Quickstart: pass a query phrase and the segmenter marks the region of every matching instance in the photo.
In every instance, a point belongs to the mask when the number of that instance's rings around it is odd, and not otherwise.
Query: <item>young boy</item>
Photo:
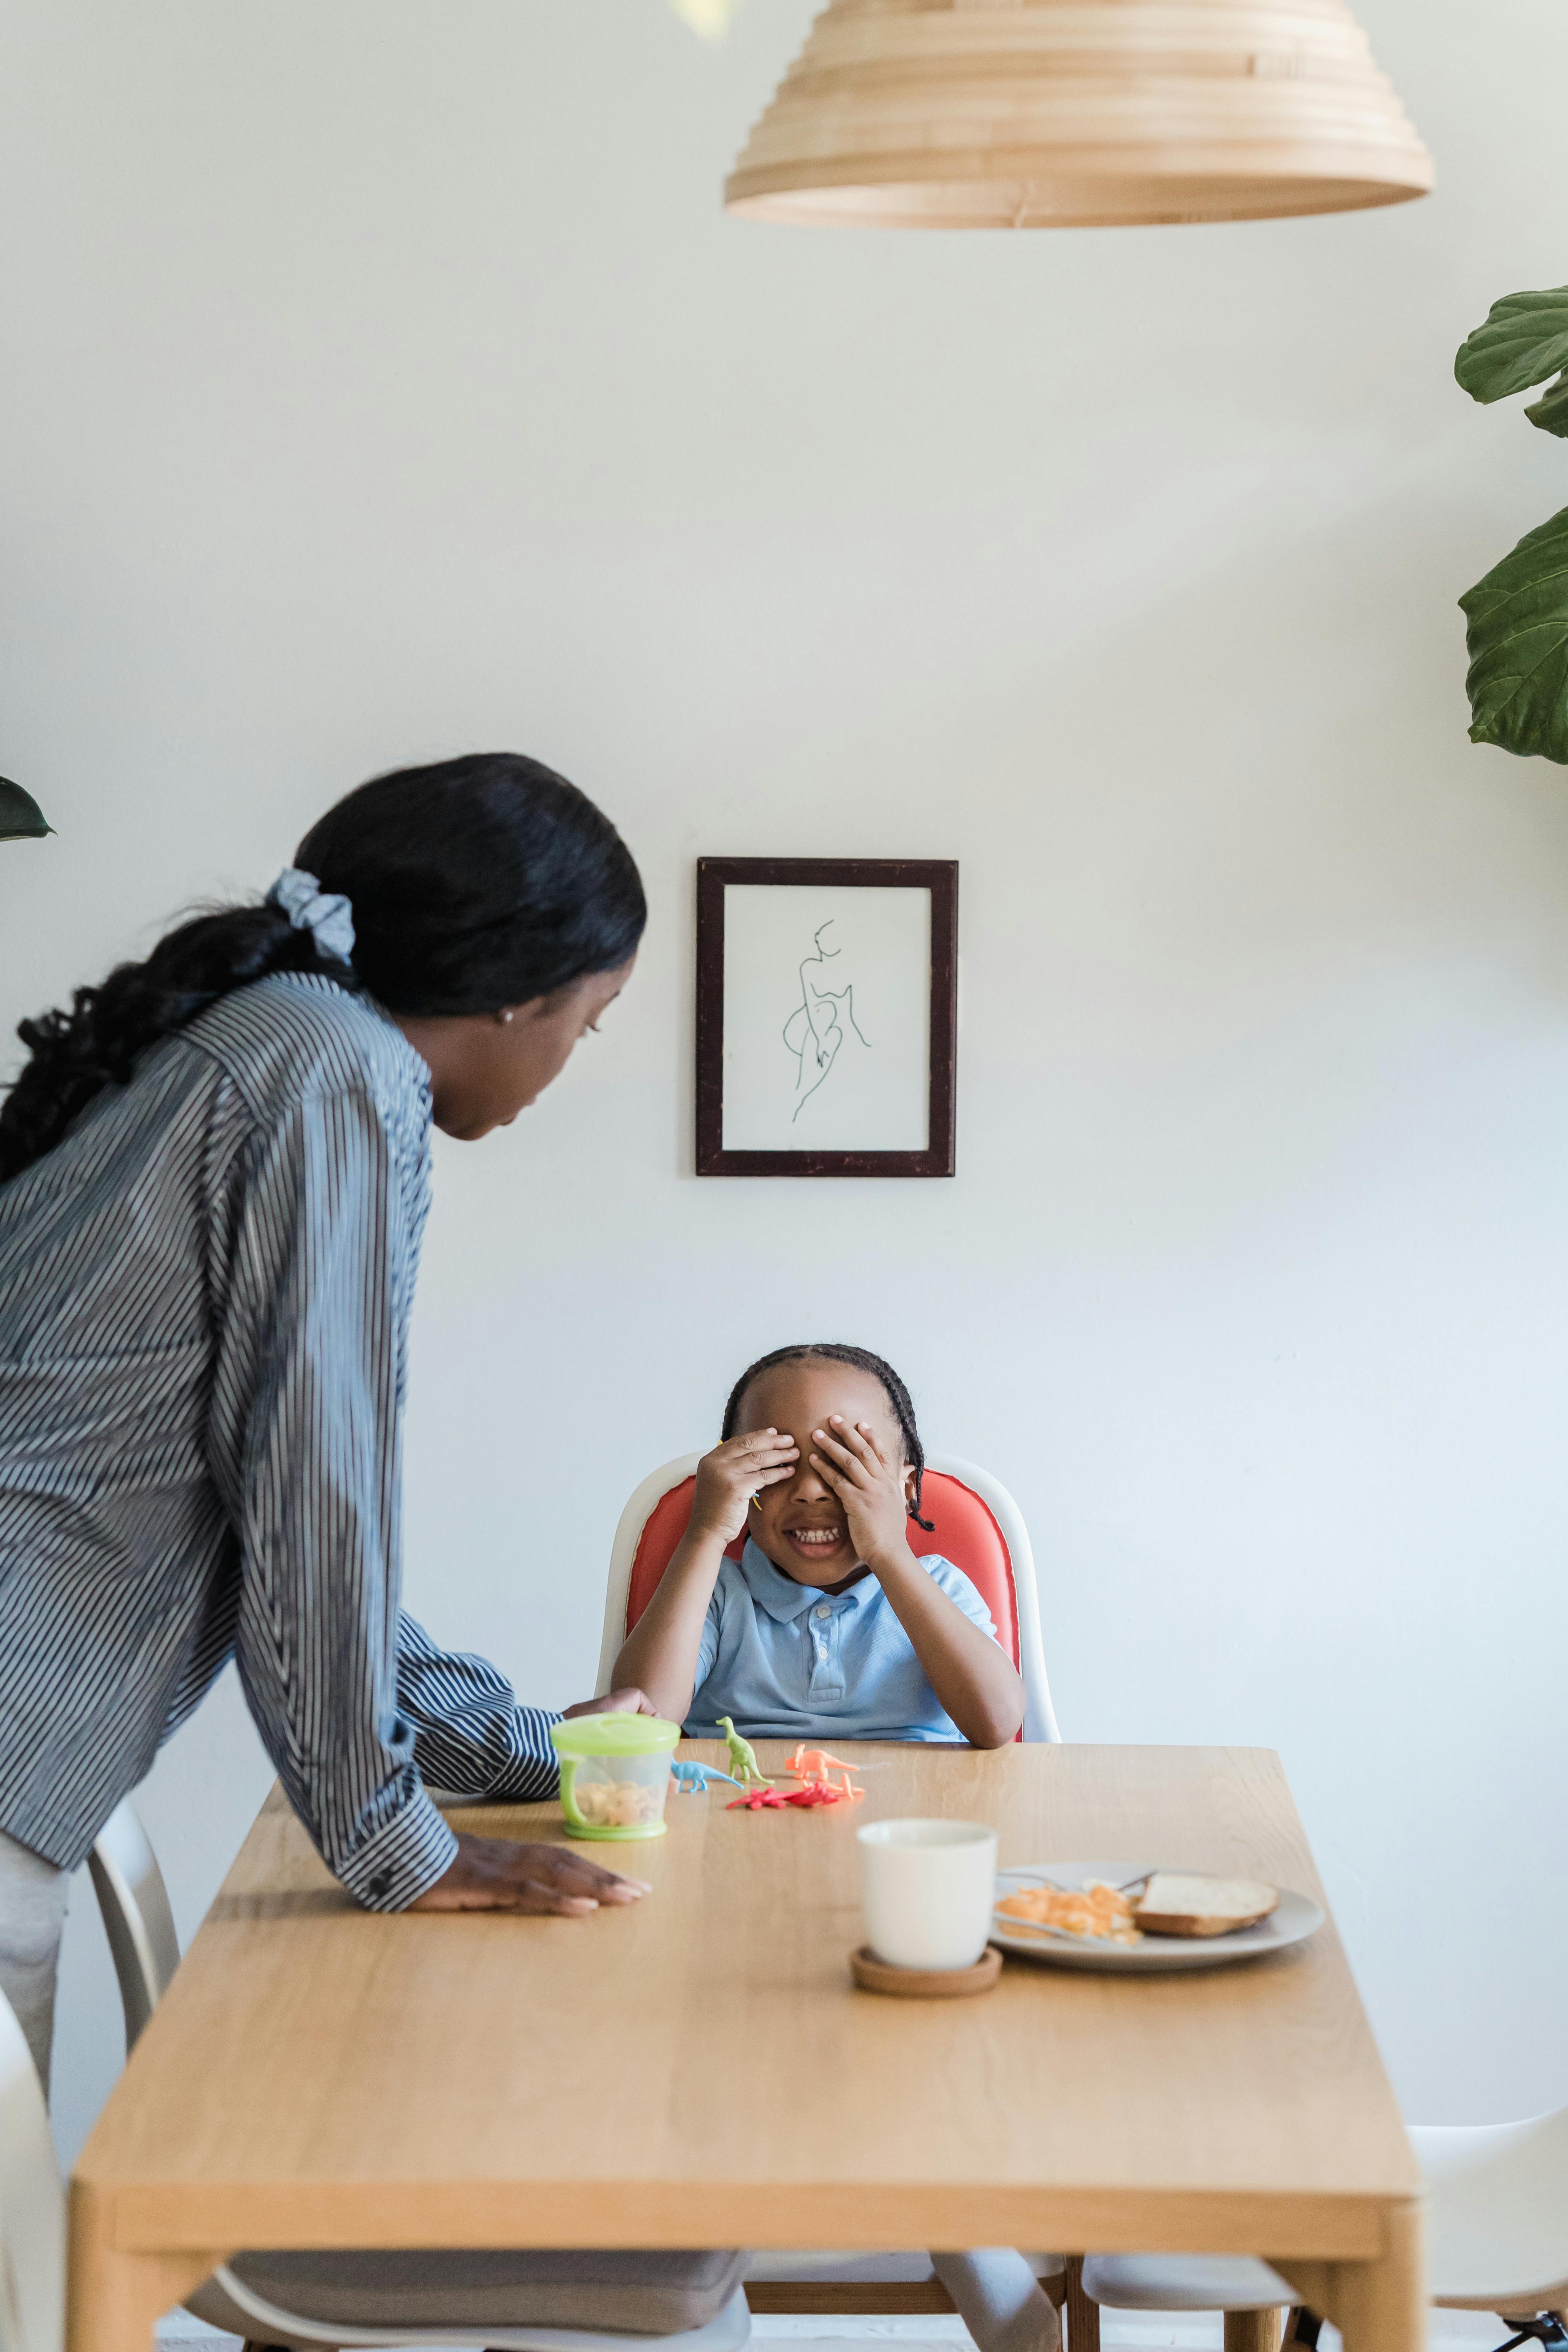
[[[916,1559],[907,1531],[919,1518],[923,1455],[907,1389],[888,1363],[860,1348],[827,1343],[779,1349],[750,1367],[731,1394],[720,1444],[700,1462],[691,1519],[651,1601],[618,1655],[615,1681],[640,1685],[659,1710],[694,1737],[715,1737],[721,1714],[752,1736],[957,1741],[989,1748],[1011,1740],[1024,1717],[1024,1688],[974,1586],[938,1554]],[[723,1555],[743,1527],[749,1540],[738,1564]]]

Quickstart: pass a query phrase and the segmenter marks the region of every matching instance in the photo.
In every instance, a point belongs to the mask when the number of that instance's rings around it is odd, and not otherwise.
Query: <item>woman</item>
[[[313,826],[267,900],[186,921],[140,962],[18,1031],[31,1055],[0,1111],[0,1984],[17,2009],[46,2081],[67,1874],[233,1654],[255,1722],[292,1805],[332,1872],[364,1906],[584,1913],[644,1891],[565,1851],[454,1834],[423,1785],[519,1801],[553,1792],[549,1714],[523,1706],[483,1660],[443,1654],[400,1608],[400,1450],[408,1317],[428,1195],[430,1126],[476,1140],[532,1103],[629,978],[647,914],[637,866],[608,820],[567,782],[528,759],[495,754],[403,772],[362,785]],[[647,1706],[640,1693],[621,1691],[585,1706]]]

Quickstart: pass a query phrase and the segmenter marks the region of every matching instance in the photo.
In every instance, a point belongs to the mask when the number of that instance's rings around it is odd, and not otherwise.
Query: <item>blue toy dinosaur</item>
[[[710,1780],[719,1780],[739,1787],[743,1784],[720,1769],[701,1763],[672,1760],[671,1772],[679,1791],[685,1793],[700,1793],[705,1791]]]

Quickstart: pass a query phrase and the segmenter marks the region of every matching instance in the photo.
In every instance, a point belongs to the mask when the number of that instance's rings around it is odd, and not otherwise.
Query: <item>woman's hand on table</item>
[[[582,1916],[603,1906],[635,1903],[649,1889],[648,1883],[618,1875],[559,1845],[511,1842],[458,1832],[458,1852],[446,1873],[408,1907],[419,1911],[504,1910],[521,1913]]]
[[[835,1414],[825,1426],[812,1431],[811,1467],[825,1480],[844,1507],[849,1538],[859,1561],[876,1570],[884,1559],[900,1563],[909,1556],[907,1490],[910,1474],[885,1460],[869,1423],[852,1425]]]

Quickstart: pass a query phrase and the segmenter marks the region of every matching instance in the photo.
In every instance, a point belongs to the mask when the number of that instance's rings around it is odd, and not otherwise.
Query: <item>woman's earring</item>
[[[501,1018],[504,1024],[510,1024],[514,1017],[514,1012],[512,1008],[507,1008],[502,1010]]]

